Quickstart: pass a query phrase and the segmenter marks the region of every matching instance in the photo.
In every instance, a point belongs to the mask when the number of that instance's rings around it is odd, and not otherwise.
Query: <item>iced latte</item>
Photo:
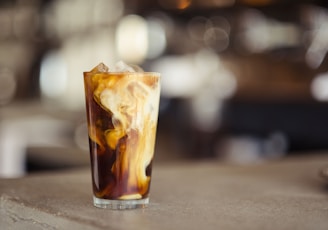
[[[149,199],[149,193],[157,123],[159,106],[160,86],[159,73],[136,72],[130,67],[122,72],[110,72],[105,65],[101,64],[89,72],[84,72],[84,78],[90,154],[92,174],[92,180],[95,206],[103,208],[124,209],[147,206]]]

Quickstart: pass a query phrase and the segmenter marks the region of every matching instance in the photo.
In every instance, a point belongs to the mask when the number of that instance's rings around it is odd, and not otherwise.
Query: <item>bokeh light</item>
[[[117,51],[120,59],[128,63],[139,64],[143,62],[147,55],[148,51],[148,33],[147,24],[146,20],[142,17],[137,15],[127,15],[121,19],[118,25],[116,33],[116,41]]]
[[[275,19],[267,18],[262,12],[253,9],[249,9],[242,15],[241,22],[242,31],[239,33],[238,42],[242,44],[249,52],[259,53],[281,48],[296,47],[300,45],[302,41],[301,30],[294,24],[286,22],[281,22]]]
[[[218,52],[225,50],[229,45],[229,35],[223,29],[219,28],[210,28],[205,32],[204,37],[205,44],[209,47]]]
[[[216,16],[208,18],[201,16],[196,16],[189,21],[187,25],[187,30],[189,35],[192,40],[203,45],[208,48],[216,52],[220,52],[226,50],[230,43],[230,25],[227,19],[220,16]]]
[[[327,9],[319,7],[310,7],[312,8],[307,8],[306,13],[304,19],[311,29],[308,32],[309,36],[309,42],[307,50],[305,57],[306,62],[308,66],[314,69],[318,68],[322,63],[328,51],[328,27],[327,23],[328,17],[328,13]]]
[[[319,101],[328,101],[328,73],[326,72],[327,73],[320,74],[314,78],[311,84],[311,92],[314,98]]]
[[[148,39],[148,47],[147,58],[149,59],[153,59],[158,57],[163,54],[166,48],[167,43],[166,36],[165,28],[162,21],[159,18],[151,17],[147,19]]]
[[[153,71],[160,72],[162,75],[162,94],[167,97],[175,97],[190,98],[203,92],[210,92],[215,99],[225,99],[233,95],[236,89],[236,80],[234,76],[220,61],[219,57],[214,53],[207,50],[202,50],[193,54],[182,56],[167,56],[156,61],[153,66]]]
[[[42,95],[47,98],[54,99],[61,97],[65,93],[67,86],[67,80],[68,76],[66,63],[62,56],[57,52],[52,52],[47,55],[43,60],[41,65],[40,74],[40,87]]]
[[[95,0],[91,1],[85,0],[58,0],[49,5],[47,9],[43,15],[44,25],[45,23],[46,34],[50,37],[54,36],[63,40],[65,37],[73,35],[82,31],[90,30],[94,30],[100,27],[104,26],[108,26],[113,24],[117,22],[123,14],[124,6],[123,1],[119,0]]]

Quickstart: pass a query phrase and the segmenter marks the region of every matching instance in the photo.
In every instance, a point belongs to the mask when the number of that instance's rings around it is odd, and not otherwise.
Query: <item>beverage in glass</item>
[[[146,207],[149,202],[149,195],[157,125],[160,93],[160,74],[152,72],[130,72],[126,71],[118,72],[109,72],[105,65],[101,64],[89,72],[84,72],[84,80],[87,118],[93,190],[93,199],[95,207],[117,209],[128,209],[140,207]]]

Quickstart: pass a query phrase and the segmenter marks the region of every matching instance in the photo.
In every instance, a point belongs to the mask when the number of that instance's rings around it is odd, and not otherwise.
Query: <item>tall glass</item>
[[[93,192],[93,202],[96,207],[116,209],[128,209],[142,207],[146,207],[149,202],[149,195],[151,179],[151,175],[159,107],[160,87],[160,74],[147,72],[103,72],[95,70],[88,72],[84,72],[84,78],[87,118],[92,176]]]

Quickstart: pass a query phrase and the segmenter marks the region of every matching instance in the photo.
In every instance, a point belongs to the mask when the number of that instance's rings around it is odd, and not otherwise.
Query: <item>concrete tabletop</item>
[[[89,168],[69,170],[51,173],[34,174],[18,179],[0,179],[0,229],[109,229],[124,230],[128,229],[141,230],[154,229],[158,230],[165,229],[203,229],[253,229],[328,229],[328,182],[319,176],[319,170],[328,165],[328,154],[322,154],[318,156],[293,157],[273,162],[249,166],[224,165],[218,162],[191,162],[168,164],[154,164],[150,203],[149,208],[123,211],[99,209],[92,206],[91,178]]]

